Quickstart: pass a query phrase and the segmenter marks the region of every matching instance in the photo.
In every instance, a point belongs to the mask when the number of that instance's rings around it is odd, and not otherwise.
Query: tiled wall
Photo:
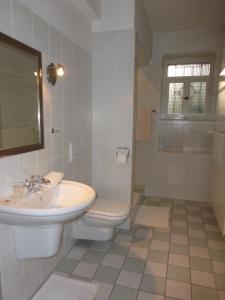
[[[133,30],[122,30],[120,31],[101,32],[93,34],[93,129],[93,146],[92,159],[93,163],[92,176],[92,182],[97,191],[98,196],[108,199],[130,202],[131,198],[132,157],[133,127],[133,109],[134,55],[135,34]],[[117,164],[116,155],[117,147],[128,147],[130,151],[128,164],[124,165]]]
[[[67,37],[48,24],[16,0],[0,0],[0,31],[9,35],[43,52],[44,110],[45,142],[45,149],[24,154],[0,158],[0,192],[6,192],[13,181],[23,180],[31,174],[45,174],[51,170],[64,171],[66,179],[73,179],[88,183],[91,181],[91,55],[74,43]],[[40,260],[18,260],[15,255],[13,227],[0,224],[0,268],[2,280],[3,300],[25,300],[29,298],[73,245],[72,226],[69,224],[65,226],[65,232],[61,251],[56,257]],[[52,62],[64,64],[65,70],[65,76],[57,82],[54,87],[47,82],[45,72],[47,65]],[[72,164],[68,160],[68,145],[71,141],[73,145],[74,155]],[[49,130],[53,127],[61,131],[53,136]]]
[[[189,54],[211,52],[218,53],[220,45],[220,30],[205,30],[201,31],[195,31],[171,33],[160,33],[154,35],[153,52],[153,57],[148,71],[146,70],[149,83],[143,82],[141,87],[142,93],[140,101],[145,104],[149,105],[152,109],[156,109],[157,114],[152,114],[152,139],[148,142],[141,142],[137,143],[137,154],[138,158],[136,162],[136,184],[145,184],[146,190],[146,194],[164,197],[178,198],[187,200],[204,201],[208,201],[209,191],[209,180],[211,159],[211,155],[201,154],[190,154],[164,153],[158,151],[159,144],[160,114],[161,78],[161,71],[162,59],[164,55],[173,54]]]
[[[225,163],[224,159],[225,155],[225,80],[224,76],[218,76],[218,88],[217,103],[216,116],[214,136],[213,144],[212,167],[212,171],[210,185],[210,195],[211,200],[217,220],[222,232],[225,233],[225,221],[224,223],[225,215],[225,188],[224,184],[225,176]],[[222,45],[221,43],[221,62],[218,74],[225,68],[225,25],[221,36]]]
[[[1,279],[1,273],[0,275],[0,300],[2,300],[2,292]]]
[[[218,81],[219,79],[218,90],[217,108],[216,113],[216,131],[225,131],[225,82],[224,77],[220,76],[219,75]],[[224,26],[222,34],[222,40],[221,59],[221,63],[219,71],[219,74],[225,67],[225,26]]]

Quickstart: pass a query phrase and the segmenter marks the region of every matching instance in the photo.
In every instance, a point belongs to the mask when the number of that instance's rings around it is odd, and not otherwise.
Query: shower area
[[[217,94],[217,74],[219,59],[219,42],[208,45],[206,38],[211,34],[212,39],[218,38],[218,42],[220,38],[218,31],[206,31],[200,32],[195,31],[183,33],[182,41],[179,33],[173,32],[168,35],[159,33],[154,34],[152,58],[146,61],[139,48],[138,59],[136,57],[136,82],[135,86],[136,104],[135,114],[136,122],[135,138],[134,189],[134,198],[133,205],[138,207],[144,195],[150,196],[152,201],[158,202],[159,198],[164,198],[197,201],[209,201],[209,188],[211,169],[211,162],[213,143],[213,136],[215,121],[215,106]],[[201,38],[205,42],[204,46],[193,42]]]

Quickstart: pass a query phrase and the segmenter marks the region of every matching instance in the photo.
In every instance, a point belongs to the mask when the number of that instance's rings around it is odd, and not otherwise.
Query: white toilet
[[[95,202],[88,211],[87,213],[86,213],[76,221],[74,223],[74,239],[84,239],[100,241],[106,241],[112,239],[115,227],[121,224],[126,220],[129,215],[130,208],[128,204],[123,202],[103,199],[97,198]]]

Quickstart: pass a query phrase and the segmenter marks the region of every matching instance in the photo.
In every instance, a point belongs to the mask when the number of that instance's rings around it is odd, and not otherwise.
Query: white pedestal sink
[[[71,221],[86,211],[88,207],[92,204],[96,196],[94,189],[87,185],[76,182],[63,180],[58,184],[54,186],[44,186],[39,192],[28,194],[22,199],[16,201],[13,197],[9,197],[0,199],[0,222],[6,224],[15,226],[15,244],[17,257],[22,259],[48,257],[54,256],[59,251],[63,229],[63,224]]]

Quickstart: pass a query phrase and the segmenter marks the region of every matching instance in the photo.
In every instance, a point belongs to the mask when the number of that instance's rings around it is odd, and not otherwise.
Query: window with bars
[[[213,64],[213,58],[209,57],[203,58],[191,57],[189,58],[165,59],[164,68],[164,81],[162,119],[207,119],[209,115],[210,105],[210,87]]]

